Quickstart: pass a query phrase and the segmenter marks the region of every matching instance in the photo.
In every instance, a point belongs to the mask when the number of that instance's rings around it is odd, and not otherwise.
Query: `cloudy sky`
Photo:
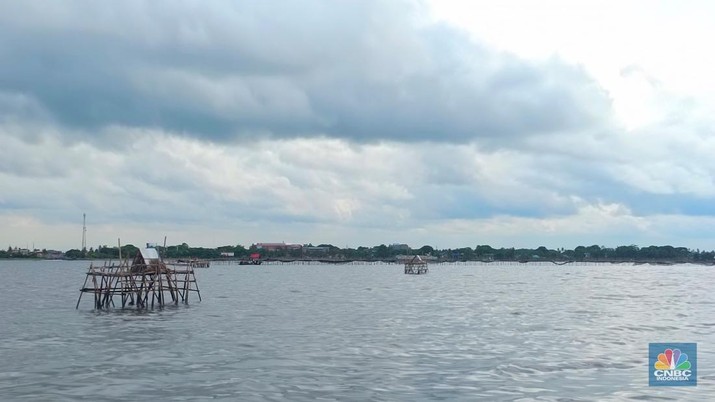
[[[715,246],[715,55],[712,51],[714,3],[709,1],[434,1],[370,0],[322,1],[35,1],[0,1],[0,247],[80,248],[83,212],[87,214],[88,246],[164,241],[210,247],[261,242],[331,243],[341,247],[400,242],[444,248],[489,244],[496,247],[574,247],[578,245],[667,244],[712,250]]]

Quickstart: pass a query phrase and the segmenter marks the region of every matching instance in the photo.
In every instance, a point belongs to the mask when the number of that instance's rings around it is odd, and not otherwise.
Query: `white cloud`
[[[136,244],[160,239],[206,246],[271,241],[365,245],[406,241],[414,246],[560,246],[664,243],[709,248],[715,183],[712,58],[703,50],[700,64],[696,49],[704,49],[710,28],[691,6],[580,2],[434,2],[430,6],[445,23],[435,24],[419,3],[357,2],[347,4],[321,2],[266,4],[218,3],[198,8],[190,3],[83,3],[90,18],[69,6],[52,13],[32,2],[3,4],[0,16],[0,54],[22,56],[0,66],[0,156],[0,221],[0,244],[65,248],[78,247],[82,212],[88,214],[90,244],[114,244],[117,237]],[[33,62],[40,56],[55,61],[50,71]],[[69,39],[77,41],[71,51],[54,43]],[[653,18],[634,18],[647,9]],[[675,28],[661,30],[667,20]],[[451,24],[470,30],[471,37]]]
[[[556,55],[570,62],[579,64],[606,89],[614,100],[615,111],[630,129],[652,122],[659,115],[661,105],[654,101],[648,84],[637,78],[620,74],[624,69],[634,65],[645,71],[667,90],[678,96],[694,95],[711,110],[715,105],[715,77],[710,73],[715,67],[715,56],[709,51],[713,30],[709,16],[715,12],[715,4],[707,1],[676,2],[628,1],[573,1],[550,0],[535,2],[521,0],[493,1],[479,1],[442,0],[430,2],[436,18],[446,20],[463,28],[472,34],[475,39],[530,59],[546,59]]]

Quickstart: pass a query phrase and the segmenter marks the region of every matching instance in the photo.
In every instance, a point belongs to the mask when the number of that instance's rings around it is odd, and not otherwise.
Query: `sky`
[[[0,3],[0,247],[81,248],[83,213],[87,218],[87,246],[157,243],[212,247],[263,242],[309,243],[353,247],[395,243],[442,248],[491,246],[569,248],[581,245],[669,245],[715,250],[715,55],[710,42],[715,35],[715,3],[708,1],[514,1],[394,0],[128,1],[116,2],[27,0]]]

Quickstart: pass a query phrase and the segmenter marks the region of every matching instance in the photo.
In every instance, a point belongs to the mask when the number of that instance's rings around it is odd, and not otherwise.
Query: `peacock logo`
[[[649,386],[693,386],[697,385],[697,343],[649,343]]]
[[[653,366],[657,370],[687,370],[691,368],[691,364],[688,360],[688,354],[682,353],[680,349],[669,349],[668,349],[658,355],[658,359]]]

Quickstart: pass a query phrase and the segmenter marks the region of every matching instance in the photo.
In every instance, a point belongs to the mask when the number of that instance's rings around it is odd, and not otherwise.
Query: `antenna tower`
[[[83,225],[82,244],[82,252],[85,252],[86,250],[86,213],[83,213]]]

